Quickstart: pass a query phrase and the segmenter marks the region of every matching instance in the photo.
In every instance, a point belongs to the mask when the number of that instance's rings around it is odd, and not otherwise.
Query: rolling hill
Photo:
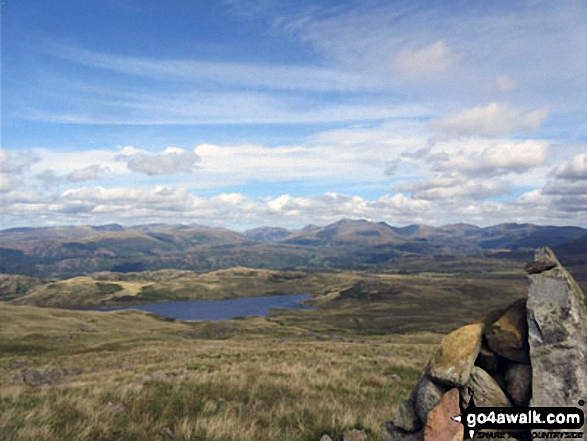
[[[15,228],[0,231],[0,273],[18,274],[39,277],[72,277],[98,271],[126,272],[172,268],[186,270],[205,271],[241,266],[271,269],[374,269],[388,271],[405,267],[411,261],[419,272],[436,267],[449,260],[460,264],[467,259],[503,259],[526,260],[537,246],[549,246],[561,255],[561,259],[575,266],[585,263],[587,258],[581,246],[574,245],[577,241],[584,242],[587,235],[587,229],[576,227],[541,226],[532,224],[502,224],[483,228],[466,224],[456,224],[437,227],[418,225],[395,227],[383,222],[344,219],[329,225],[323,226],[310,225],[300,230],[293,231],[276,227],[263,227],[243,232],[194,224],[188,225],[149,224],[126,227],[116,224],[94,226]]]

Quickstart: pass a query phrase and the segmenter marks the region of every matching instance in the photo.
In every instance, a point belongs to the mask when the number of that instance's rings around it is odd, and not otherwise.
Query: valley
[[[165,241],[185,246],[185,254],[172,247],[164,249],[148,227],[150,239],[109,225],[103,235],[92,227],[1,232],[2,248],[27,259],[40,262],[24,271],[2,274],[0,281],[0,427],[5,439],[234,440],[279,439],[316,441],[326,432],[335,440],[354,427],[365,431],[369,440],[381,439],[381,425],[415,384],[442,335],[527,295],[524,266],[534,240],[581,242],[582,229],[539,230],[552,227],[500,227],[501,237],[486,250],[470,238],[451,243],[451,229],[480,233],[474,227],[452,227],[441,234],[437,229],[411,228],[405,237],[385,225],[349,220],[338,225],[295,233],[265,229],[249,234],[252,240],[235,233],[207,232],[208,243],[194,245],[195,232],[183,230]],[[129,306],[155,302],[230,299],[308,293],[312,309],[278,309],[268,316],[216,321],[186,321],[167,319],[137,310],[103,312],[78,310],[86,307]],[[560,253],[583,287],[586,281],[581,246]],[[159,268],[179,261],[191,268]],[[425,235],[426,241],[416,241],[417,235]],[[5,258],[3,266],[16,264]]]

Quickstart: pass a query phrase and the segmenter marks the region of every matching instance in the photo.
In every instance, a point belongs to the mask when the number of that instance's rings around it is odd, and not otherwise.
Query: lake
[[[297,294],[295,295],[249,297],[225,300],[204,300],[155,303],[125,307],[116,307],[95,309],[91,310],[108,311],[135,309],[150,312],[164,317],[182,320],[209,320],[213,321],[233,319],[237,317],[254,316],[268,316],[273,308],[288,309],[314,309],[301,303],[312,298],[310,294]]]

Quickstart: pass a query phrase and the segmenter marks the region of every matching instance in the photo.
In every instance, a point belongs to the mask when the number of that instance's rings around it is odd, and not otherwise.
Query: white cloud
[[[22,176],[38,159],[35,155],[30,152],[10,152],[4,149],[0,148],[0,193],[5,194],[13,191],[19,188],[22,184]]]
[[[37,174],[36,178],[40,180],[45,187],[52,187],[69,183],[76,183],[100,180],[103,174],[109,171],[109,168],[98,165],[92,165],[80,169],[76,169],[65,175],[61,175],[52,169],[47,169],[42,172]]]
[[[587,179],[564,179],[559,179],[549,180],[542,190],[541,194],[550,198],[553,206],[553,212],[559,213],[563,212],[568,213],[587,212]]]
[[[80,182],[93,181],[101,179],[103,173],[104,173],[110,170],[106,167],[98,165],[92,165],[87,167],[75,170],[68,175],[67,179],[72,182]]]
[[[57,175],[62,177],[77,174],[79,170],[91,170],[99,167],[102,172],[109,172],[118,174],[127,172],[128,171],[125,165],[116,159],[121,152],[119,149],[79,149],[75,150],[55,149],[36,149],[31,152],[36,156],[37,160],[31,168],[31,171],[37,174],[43,173],[47,170],[52,170]]]
[[[423,77],[444,71],[454,64],[456,57],[445,41],[440,40],[419,49],[405,48],[398,52],[393,61],[393,68],[400,74],[405,77]]]
[[[584,154],[579,154],[569,160],[564,161],[556,167],[553,171],[554,176],[561,179],[574,180],[578,180],[587,179],[587,154],[583,153]]]
[[[23,152],[19,151],[10,151],[0,148],[0,173],[14,175],[18,175],[29,169],[34,164],[39,161],[39,157],[34,152],[28,151]]]
[[[48,169],[42,172],[37,174],[36,177],[42,184],[43,186],[48,188],[57,186],[62,184],[67,181],[65,177],[57,174],[55,171],[56,170]]]
[[[474,192],[501,193],[496,182],[486,184],[478,181],[444,180],[436,178],[413,188],[414,194],[408,195],[399,193],[381,196],[370,200],[363,197],[336,193],[299,197],[283,194],[279,196],[254,199],[240,193],[226,193],[206,198],[193,195],[183,189],[160,186],[140,189],[124,187],[113,188],[89,187],[68,190],[59,195],[17,191],[3,196],[6,212],[3,225],[24,225],[88,223],[93,224],[116,221],[125,224],[134,224],[148,222],[172,222],[197,223],[243,229],[261,225],[279,225],[295,228],[301,227],[309,223],[326,224],[345,218],[363,218],[398,225],[417,223],[439,225],[461,221],[487,225],[503,222],[530,222],[554,224],[583,224],[587,195],[549,195],[539,190],[531,190],[514,199],[501,202],[475,199]]]
[[[140,152],[129,152],[128,148],[118,158],[125,163],[130,170],[150,176],[171,175],[181,173],[191,174],[198,168],[197,162],[201,159],[195,151],[188,151],[175,147],[169,147],[161,154],[156,154]]]
[[[554,180],[548,182],[544,187],[541,193],[548,195],[563,195],[567,196],[580,195],[587,195],[587,181],[585,180],[572,181],[564,180]]]
[[[507,104],[499,103],[491,103],[486,106],[466,109],[457,113],[441,119],[431,121],[431,127],[441,131],[449,136],[487,136],[489,137],[498,136],[521,132],[531,132],[537,130],[548,115],[548,111],[546,108],[530,112],[526,112],[515,108]]]
[[[191,209],[197,206],[198,199],[190,195],[185,189],[171,188],[160,186],[149,189],[124,188],[85,187],[77,189],[71,189],[62,193],[61,198],[68,201],[79,202],[85,202],[93,204],[99,207],[110,205],[117,208],[123,207],[132,208],[145,208],[149,207],[155,210],[159,209],[173,211],[182,211]]]
[[[406,192],[410,193],[413,198],[425,200],[446,200],[471,199],[480,200],[492,197],[505,195],[511,192],[511,187],[505,182],[493,180],[475,180],[454,174],[452,175],[437,175],[425,180],[401,184],[394,187],[396,191]]]
[[[10,156],[6,150],[0,148],[0,173],[13,174],[20,173],[22,166],[21,164],[17,164]]]
[[[0,173],[0,193],[6,193],[11,191],[17,188],[18,187],[19,181],[16,179],[11,175],[7,173]]]
[[[87,222],[96,223],[115,220],[124,223],[134,223],[160,221],[165,222],[192,222],[233,227],[256,226],[269,223],[299,227],[311,222],[328,223],[346,217],[378,219],[398,223],[422,221],[432,213],[432,204],[427,201],[414,199],[400,194],[386,196],[370,201],[361,197],[334,193],[304,197],[293,197],[286,194],[271,198],[253,199],[239,193],[226,193],[207,198],[195,196],[183,189],[159,186],[145,189],[122,188],[86,187],[68,190],[59,195],[48,196],[40,194],[13,193],[6,201],[11,220],[20,219],[20,224],[33,219],[37,221],[48,215],[54,222],[69,223]]]
[[[433,150],[433,154],[429,156],[428,161],[432,163],[435,170],[440,171],[456,171],[469,175],[495,176],[510,173],[523,173],[533,168],[544,165],[548,159],[549,143],[545,141],[529,140],[524,141],[502,140],[496,141],[479,140],[455,144],[464,146],[461,150],[451,153],[442,150],[443,146],[447,148],[448,144],[439,144],[437,148]]]
[[[195,151],[201,159],[199,176],[204,177],[242,180],[277,181],[307,179],[329,179],[335,182],[339,182],[380,180],[383,176],[383,172],[381,168],[381,154],[385,154],[385,150],[374,149],[366,150],[359,146],[284,146],[270,147],[258,145],[246,145],[223,146],[208,144],[203,144],[196,147]]]

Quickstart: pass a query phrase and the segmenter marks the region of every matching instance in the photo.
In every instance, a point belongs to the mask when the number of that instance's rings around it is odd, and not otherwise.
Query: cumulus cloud
[[[335,221],[343,217],[352,218],[385,219],[393,223],[421,222],[432,213],[433,207],[429,201],[415,199],[401,194],[385,195],[375,200],[370,201],[361,197],[335,193],[327,193],[322,195],[309,197],[293,197],[287,194],[265,201],[273,216],[281,216],[295,220],[299,224],[300,219],[307,219],[308,221],[322,223]]]
[[[194,172],[197,167],[197,163],[201,158],[193,151],[187,151],[183,149],[175,147],[167,147],[162,154],[154,154],[141,151],[128,149],[124,150],[122,154],[118,156],[118,159],[124,162],[130,170],[150,176],[157,176],[181,173],[188,174]]]
[[[108,167],[97,165],[92,165],[80,169],[76,169],[66,175],[58,174],[54,169],[47,169],[36,175],[37,179],[46,187],[53,187],[68,183],[76,183],[101,180],[103,173],[110,171]]]
[[[491,180],[480,180],[470,179],[456,174],[448,175],[439,174],[425,180],[402,184],[393,187],[397,191],[406,192],[410,193],[413,198],[425,200],[468,199],[480,200],[490,197],[501,196],[511,192],[511,188],[506,182]]]
[[[7,175],[20,175],[31,167],[35,163],[39,161],[39,157],[31,151],[19,152],[10,152],[4,149],[0,148],[0,174]]]
[[[569,180],[580,180],[587,179],[587,154],[583,153],[584,154],[579,154],[569,160],[564,161],[556,167],[553,171],[553,175],[557,178]]]
[[[84,168],[75,170],[67,175],[68,180],[72,182],[82,182],[99,180],[105,172],[109,171],[109,168],[97,165],[93,165]]]
[[[9,152],[4,149],[0,148],[0,193],[4,194],[16,190],[22,183],[22,175],[30,168],[32,164],[38,161],[38,158],[30,152]]]
[[[541,194],[546,197],[550,198],[552,204],[553,212],[562,213],[582,213],[587,212],[587,154],[581,153],[568,160],[563,161],[551,171],[550,178],[546,184],[542,189]]]
[[[18,182],[14,177],[7,173],[0,173],[0,193],[5,193],[9,192],[13,190],[18,187]]]
[[[328,193],[316,196],[296,197],[286,194],[280,196],[254,199],[239,193],[226,193],[206,198],[191,194],[184,189],[159,186],[151,188],[122,188],[86,187],[66,190],[59,195],[23,194],[17,198],[15,193],[6,201],[11,217],[18,219],[38,219],[49,215],[52,220],[64,223],[77,222],[82,218],[89,222],[112,221],[114,216],[118,221],[135,223],[159,221],[166,222],[186,221],[225,226],[260,225],[269,223],[291,226],[302,226],[308,223],[330,223],[344,217],[386,220],[395,223],[422,222],[433,214],[433,205],[430,201],[420,200],[402,194],[386,195],[374,200],[368,200],[362,197],[335,193]]]
[[[23,167],[23,165],[16,162],[6,150],[0,148],[0,173],[9,174],[13,174],[20,173]]]
[[[61,198],[67,201],[74,202],[84,202],[93,204],[95,212],[110,212],[124,210],[130,210],[130,212],[147,209],[155,212],[160,211],[181,212],[188,211],[197,206],[198,200],[184,189],[159,186],[151,189],[121,188],[87,187],[76,189],[71,189],[62,193]],[[124,216],[128,214],[123,212],[119,213]]]
[[[543,194],[550,195],[587,195],[587,180],[572,181],[568,181],[554,180],[547,183],[542,190]]]
[[[498,195],[502,190],[499,183],[487,183],[472,180],[468,182],[458,178],[452,180],[437,176],[427,182],[415,184],[403,193],[388,194],[370,200],[360,196],[337,193],[327,193],[313,196],[295,197],[288,194],[272,197],[252,198],[240,193],[225,193],[205,198],[194,195],[184,189],[161,186],[149,188],[119,188],[87,187],[68,190],[59,194],[16,191],[3,196],[6,212],[5,225],[37,224],[47,218],[53,224],[90,223],[117,222],[133,224],[148,222],[184,222],[233,227],[238,229],[270,224],[298,228],[309,223],[326,224],[345,218],[363,218],[397,225],[414,223],[443,224],[462,221],[484,225],[502,222],[531,222],[557,224],[579,223],[587,206],[585,194],[546,194],[538,189],[529,191],[516,198],[502,201],[477,199],[475,194]],[[503,190],[507,190],[507,184],[502,183]],[[566,214],[564,220],[560,216],[561,212]]]
[[[522,173],[545,164],[548,157],[549,143],[545,141],[528,140],[524,141],[501,140],[490,144],[485,147],[478,145],[469,151],[465,148],[450,154],[442,151],[431,154],[427,159],[436,171],[456,171],[468,175],[496,176],[509,173]]]
[[[507,104],[494,102],[484,106],[466,109],[444,118],[431,121],[431,127],[444,133],[445,135],[453,137],[470,136],[486,136],[491,137],[511,134],[521,132],[531,132],[537,130],[548,115],[548,109],[545,108],[529,112],[517,109]]]
[[[48,188],[60,185],[67,181],[66,180],[65,177],[58,174],[52,169],[47,169],[42,172],[37,174],[36,177],[41,183],[43,186]]]
[[[454,63],[456,57],[445,41],[440,40],[419,49],[405,48],[398,52],[393,61],[393,68],[404,77],[420,77],[429,75],[446,70],[449,67]]]

